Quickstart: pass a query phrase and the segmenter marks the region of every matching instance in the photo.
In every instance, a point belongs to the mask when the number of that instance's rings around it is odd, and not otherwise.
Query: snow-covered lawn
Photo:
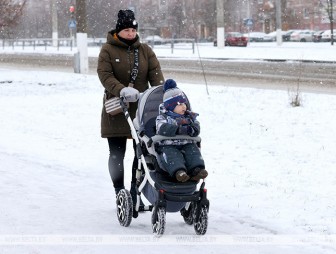
[[[209,226],[206,236],[196,237],[192,226],[185,224],[179,213],[167,213],[167,225],[165,235],[159,239],[151,235],[151,213],[142,213],[126,228],[120,227],[116,217],[114,192],[107,167],[108,150],[107,141],[100,138],[100,119],[103,89],[96,76],[44,71],[22,71],[0,68],[0,253],[112,253],[133,251],[137,253],[184,253],[188,251],[195,253],[259,253],[324,254],[336,252],[336,224],[335,220],[336,200],[335,150],[336,108],[335,95],[302,93],[302,107],[290,107],[288,91],[278,91],[220,86],[209,86],[209,96],[204,86],[182,83],[177,85],[188,94],[194,110],[200,114],[202,145],[202,152],[210,174],[206,182],[210,201]],[[126,170],[131,168],[132,148],[129,144],[126,156]],[[126,182],[129,188],[130,174],[130,169],[126,174]]]

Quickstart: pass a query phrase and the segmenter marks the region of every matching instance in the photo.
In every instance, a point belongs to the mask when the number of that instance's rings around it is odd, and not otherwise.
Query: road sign
[[[73,28],[72,29],[76,28],[76,23],[77,25],[76,20],[72,19],[73,20],[69,20],[68,24],[69,28]]]
[[[245,19],[244,20],[244,24],[249,27],[252,27],[253,25],[253,19],[249,18]]]

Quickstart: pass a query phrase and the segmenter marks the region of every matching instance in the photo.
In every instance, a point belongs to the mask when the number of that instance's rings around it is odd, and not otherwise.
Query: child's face
[[[181,115],[184,115],[186,111],[187,107],[185,103],[179,103],[181,104],[177,104],[173,112]]]

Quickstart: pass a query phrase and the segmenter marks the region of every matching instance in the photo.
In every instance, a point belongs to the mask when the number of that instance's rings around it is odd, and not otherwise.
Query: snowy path
[[[336,143],[334,137],[336,103],[333,95],[303,93],[303,106],[295,109],[289,106],[287,92],[256,89],[210,86],[210,97],[205,94],[204,87],[180,84],[194,103],[192,108],[199,113],[202,126],[202,152],[210,172],[207,184],[210,202],[209,225],[207,234],[202,238],[196,237],[193,228],[185,224],[179,213],[167,214],[167,227],[164,237],[155,240],[151,234],[150,213],[143,213],[126,228],[121,227],[116,219],[114,193],[107,168],[108,150],[106,140],[100,138],[99,130],[102,90],[96,76],[66,73],[25,71],[12,71],[0,69],[0,107],[1,111],[0,134],[0,253],[109,253],[117,251],[136,251],[140,253],[156,253],[164,248],[177,253],[193,252],[198,253],[249,253],[331,254],[336,252],[335,242],[336,224],[334,220],[336,202],[333,198],[336,194],[335,186],[336,178],[334,172]],[[34,244],[32,240],[26,245],[10,243],[11,236],[17,239],[21,236],[35,235],[46,238],[45,244]],[[82,235],[98,237],[108,236],[109,240],[88,245],[88,240],[82,239]],[[132,150],[127,150],[126,169],[131,167]],[[65,237],[63,244],[55,244],[57,237]],[[136,241],[142,237],[147,237],[142,243]],[[131,179],[128,171],[125,179]],[[330,243],[324,237],[330,237]]]

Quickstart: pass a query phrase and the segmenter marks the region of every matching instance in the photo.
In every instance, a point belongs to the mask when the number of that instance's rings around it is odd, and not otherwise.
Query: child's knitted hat
[[[178,88],[176,82],[172,79],[167,79],[164,84],[163,90],[164,92],[163,98],[164,106],[167,110],[172,111],[173,111],[176,106],[176,105],[184,103],[187,101],[183,91]]]

